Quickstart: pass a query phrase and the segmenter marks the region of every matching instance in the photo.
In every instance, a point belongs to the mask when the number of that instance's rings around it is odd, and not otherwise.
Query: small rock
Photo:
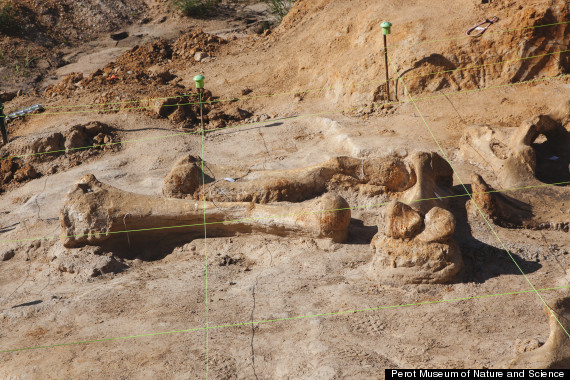
[[[183,106],[178,106],[175,111],[168,116],[168,119],[175,123],[180,123],[186,120],[187,115]]]
[[[7,249],[0,251],[0,261],[5,261],[9,260],[15,256],[15,252],[14,249]]]
[[[260,24],[255,25],[252,29],[254,33],[258,34],[262,34],[266,29],[266,26],[262,23],[258,23]]]
[[[204,58],[208,57],[208,54],[204,52],[196,52],[194,56],[194,60],[197,62],[199,62],[203,60]]]
[[[0,172],[3,173],[12,173],[17,170],[17,166],[16,162],[13,161],[13,159],[5,159],[0,162]]]
[[[218,120],[212,120],[208,125],[208,129],[220,129],[226,127],[226,123],[224,120],[220,119]]]
[[[223,120],[225,115],[224,114],[221,110],[215,109],[214,109],[207,114],[209,120],[212,121],[219,120]]]
[[[250,112],[246,110],[239,108],[237,108],[237,111],[241,119],[246,119],[252,116],[253,114]]]
[[[14,178],[17,182],[22,182],[31,179],[37,178],[39,175],[35,168],[30,165],[26,165],[26,166],[16,171]]]
[[[88,137],[84,127],[79,128],[75,128],[66,138],[64,145],[66,150],[75,149],[82,147],[88,146]]]

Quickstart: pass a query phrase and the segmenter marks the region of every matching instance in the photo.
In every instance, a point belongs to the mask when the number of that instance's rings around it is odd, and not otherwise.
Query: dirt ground
[[[466,1],[454,6],[443,0],[383,1],[298,0],[281,25],[266,29],[271,19],[264,4],[253,1],[224,2],[215,14],[203,20],[183,17],[162,0],[117,0],[110,10],[93,1],[82,11],[63,1],[38,6],[23,0],[26,33],[43,36],[35,40],[26,35],[0,36],[4,55],[0,62],[0,90],[8,113],[40,102],[46,110],[8,123],[10,143],[0,149],[0,377],[8,379],[114,378],[231,379],[383,379],[385,368],[494,368],[509,360],[528,342],[545,343],[551,331],[543,307],[569,295],[570,200],[567,171],[551,180],[561,185],[506,189],[490,166],[464,159],[459,144],[467,127],[486,125],[513,130],[530,118],[550,112],[570,95],[569,6],[565,1]],[[390,156],[406,158],[420,151],[444,154],[455,171],[452,188],[456,195],[466,194],[473,173],[481,174],[491,186],[532,206],[540,228],[507,228],[468,211],[467,196],[454,197],[450,207],[457,222],[454,236],[465,266],[452,282],[441,284],[387,284],[369,277],[375,252],[369,244],[380,227],[377,220],[388,202],[398,198],[388,193],[368,194],[347,189],[338,192],[352,208],[347,240],[338,244],[329,239],[240,233],[227,237],[208,237],[208,226],[187,227],[203,234],[174,245],[158,239],[141,248],[146,232],[118,233],[129,249],[124,253],[93,246],[66,248],[62,244],[60,214],[66,194],[84,174],[94,174],[99,181],[128,192],[162,197],[162,182],[180,158],[191,153],[213,167],[233,168],[223,175],[238,180],[253,172],[302,168],[344,155],[364,161]],[[402,76],[389,102],[385,95],[381,21],[393,22],[389,43],[391,78]],[[192,77],[206,76],[203,135]],[[500,18],[479,40],[464,36],[466,29],[496,14]],[[12,62],[22,56],[25,43],[39,58],[24,76]],[[570,349],[563,345],[560,352],[569,352],[561,365],[570,368]],[[109,35],[125,31],[129,36],[116,42]]]

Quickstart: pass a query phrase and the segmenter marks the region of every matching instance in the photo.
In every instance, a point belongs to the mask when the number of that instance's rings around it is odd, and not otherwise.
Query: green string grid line
[[[111,231],[95,233],[60,236],[42,237],[8,240],[0,240],[0,243],[10,243],[43,240],[50,240],[62,238],[72,238],[97,236],[136,232],[142,232],[195,227],[209,225],[214,225],[243,222],[299,216],[348,210],[354,210],[371,208],[384,206],[390,203],[390,201],[386,202],[362,206],[358,206],[334,209],[311,211],[300,213],[256,217],[212,222],[162,227],[155,227],[139,229],[116,231]],[[529,186],[483,192],[468,193],[460,194],[420,199],[408,201],[402,201],[402,203],[410,204],[424,201],[439,200],[469,196],[476,194],[487,194],[538,188],[543,187],[547,187],[570,184],[570,181],[562,182]]]
[[[88,146],[66,149],[55,150],[44,152],[33,153],[9,156],[0,158],[0,161],[10,159],[42,155],[56,153],[67,153],[78,150],[93,148],[97,148],[122,144],[158,140],[166,138],[202,133],[200,131],[193,131],[189,132],[183,132],[161,136],[142,138],[140,139],[126,140],[104,144],[97,144]],[[355,111],[364,107],[356,106],[351,108],[332,110],[302,115],[286,117],[258,122],[243,124],[237,124],[221,128],[204,129],[204,132],[212,132],[221,131],[243,127],[268,124],[290,120],[294,120],[311,117],[327,115]],[[568,77],[570,74],[563,74],[550,77],[534,79],[512,83],[487,87],[453,92],[416,98],[413,100],[418,101],[430,100],[448,96],[473,92],[477,92],[519,85],[546,81]],[[368,107],[379,107],[389,105],[411,103],[410,99],[409,100],[396,101],[380,103],[371,103]]]
[[[386,83],[386,80],[374,81],[358,82],[341,85],[332,86],[287,92],[261,95],[246,97],[240,97],[221,99],[202,102],[191,102],[162,105],[162,107],[174,107],[190,105],[207,104],[213,104],[227,102],[233,102],[243,100],[247,100],[294,94],[303,93],[309,93],[332,90],[336,89],[353,87],[371,84],[381,84]],[[419,75],[415,75],[407,76],[407,78],[419,78],[444,74],[467,70],[470,70],[507,63],[511,63],[531,59],[570,52],[570,49],[530,56],[509,60],[494,62],[461,68],[440,71]],[[47,112],[25,115],[28,116],[52,115],[65,114],[94,113],[102,112],[100,113],[147,109],[155,107],[156,106],[144,106],[140,107],[119,108],[73,111]],[[168,99],[182,97],[182,95],[175,97],[165,98],[145,99],[125,102],[100,104],[105,105],[132,103],[147,101],[158,99]],[[56,107],[44,107],[45,109],[52,108],[64,108],[83,107],[81,106],[58,106]]]
[[[526,290],[522,291],[516,291],[465,297],[413,303],[384,306],[369,308],[305,315],[290,317],[245,322],[212,326],[152,333],[88,340],[39,346],[20,348],[0,350],[0,353],[6,353],[26,351],[59,347],[97,343],[138,338],[181,333],[183,333],[234,327],[238,327],[256,325],[278,322],[325,317],[374,311],[407,307],[473,300],[487,298],[516,295],[530,293],[534,293],[536,290]],[[570,288],[570,285],[538,289],[537,291],[543,292]]]
[[[472,202],[487,225],[495,237],[511,259],[517,268],[531,287],[536,293],[542,302],[570,339],[570,335],[553,311],[548,305],[519,265],[514,258],[511,253],[498,235],[495,230],[469,192],[465,184],[454,167],[436,137],[416,103],[399,73],[394,64],[391,62],[393,67],[399,78],[408,96],[422,120],[431,136],[438,147],[441,153],[452,169],[453,173],[457,178]]]
[[[209,308],[208,285],[208,264],[207,241],[206,207],[205,194],[205,190],[204,157],[205,134],[204,130],[203,117],[202,93],[200,92],[200,118],[201,124],[201,160],[202,182],[203,210],[204,244],[205,270],[205,324],[206,332],[205,340],[206,362],[206,379],[208,379],[209,369],[209,332],[208,328],[209,324]]]

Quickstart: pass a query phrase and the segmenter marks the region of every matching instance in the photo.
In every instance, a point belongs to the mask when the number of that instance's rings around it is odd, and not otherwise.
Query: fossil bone
[[[67,194],[60,216],[63,242],[66,247],[76,247],[84,245],[100,245],[119,238],[125,240],[125,235],[117,232],[128,230],[147,230],[140,232],[147,236],[177,236],[199,237],[204,235],[204,214],[206,218],[208,236],[230,236],[235,234],[255,231],[285,236],[296,236],[327,237],[339,242],[346,238],[351,213],[345,200],[339,196],[327,194],[313,200],[296,204],[258,205],[247,203],[216,203],[184,200],[163,198],[126,192],[100,182],[92,175],[84,175]],[[184,224],[185,228],[173,228]]]
[[[471,127],[465,131],[460,141],[460,152],[463,158],[483,166],[487,166],[492,169],[501,185],[505,187],[516,187],[540,184],[540,181],[551,182],[561,182],[570,178],[569,170],[570,156],[568,149],[570,142],[570,135],[564,126],[568,117],[568,104],[564,103],[549,115],[539,115],[526,120],[517,129],[486,126]],[[539,139],[541,135],[545,136],[546,142]]]
[[[523,202],[497,192],[485,182],[480,175],[474,173],[471,178],[472,194],[472,200],[468,201],[467,206],[470,213],[477,214],[478,212],[477,208],[483,212],[485,216],[496,224],[506,227],[519,227],[525,225],[533,215],[531,206]]]
[[[405,191],[401,198],[402,201],[409,202],[411,206],[417,209],[424,214],[434,207],[448,208],[448,202],[445,197],[453,194],[452,188],[453,184],[453,171],[449,163],[438,154],[434,152],[415,152],[409,159],[417,180],[411,188]]]
[[[565,187],[545,186],[533,188],[526,190],[520,189],[509,194],[495,191],[492,187],[488,185],[480,175],[474,173],[471,178],[472,184],[472,199],[466,203],[468,212],[472,215],[479,215],[479,210],[489,220],[500,226],[510,228],[548,229],[568,232],[570,225],[564,201],[569,199],[570,192]],[[557,204],[561,213],[552,213],[552,204]]]
[[[386,157],[361,159],[348,157],[337,157],[320,164],[308,167],[288,170],[273,170],[254,172],[234,182],[222,180],[207,183],[203,189],[199,186],[202,182],[202,173],[200,159],[190,156],[184,157],[176,163],[171,172],[165,179],[163,186],[163,194],[168,197],[186,197],[216,201],[250,201],[264,203],[276,201],[284,201],[299,202],[321,194],[332,185],[337,185],[358,189],[362,192],[372,194],[388,192],[401,194],[402,199],[410,201],[420,199],[429,199],[414,204],[420,211],[425,212],[435,206],[445,207],[446,202],[436,198],[451,195],[452,177],[452,170],[448,163],[435,152],[417,152],[404,160],[398,157]],[[219,172],[215,177],[224,177]]]
[[[544,311],[549,322],[550,333],[548,338],[544,344],[537,342],[533,345],[528,345],[517,351],[512,359],[499,364],[501,368],[525,368],[548,369],[560,369],[569,368],[570,364],[570,340],[567,333],[570,329],[570,296],[566,295],[558,299],[551,305],[552,312],[544,305]]]
[[[379,219],[378,226],[378,232],[372,240],[371,245],[375,252],[369,273],[370,277],[378,282],[393,284],[426,283],[446,283],[452,281],[461,268],[463,262],[460,252],[452,237],[455,229],[455,219],[449,211],[438,207],[433,208],[423,217],[411,207],[403,203],[396,201],[386,207]]]
[[[415,179],[402,159],[395,157],[389,157],[369,159],[362,159],[347,157],[336,157],[319,164],[303,168],[284,170],[270,170],[259,172],[254,172],[235,182],[222,180],[206,184],[204,191],[199,187],[202,182],[202,173],[199,159],[191,156],[187,156],[178,161],[174,166],[170,174],[165,178],[163,186],[163,196],[182,198],[188,196],[195,199],[203,199],[214,201],[250,201],[262,203],[281,201],[297,202],[312,198],[326,192],[327,188],[332,182],[348,184],[352,186],[367,184],[367,190],[379,193],[387,191],[402,191],[408,188],[414,183]]]

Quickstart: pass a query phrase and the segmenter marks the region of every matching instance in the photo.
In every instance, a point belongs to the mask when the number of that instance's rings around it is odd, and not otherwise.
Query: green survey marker
[[[391,30],[392,23],[385,21],[384,23],[383,21],[381,25],[382,29],[382,33],[383,35],[387,35],[390,34]]]
[[[199,89],[204,88],[204,84],[205,78],[203,75],[196,75],[193,79],[196,83],[196,88]]]

